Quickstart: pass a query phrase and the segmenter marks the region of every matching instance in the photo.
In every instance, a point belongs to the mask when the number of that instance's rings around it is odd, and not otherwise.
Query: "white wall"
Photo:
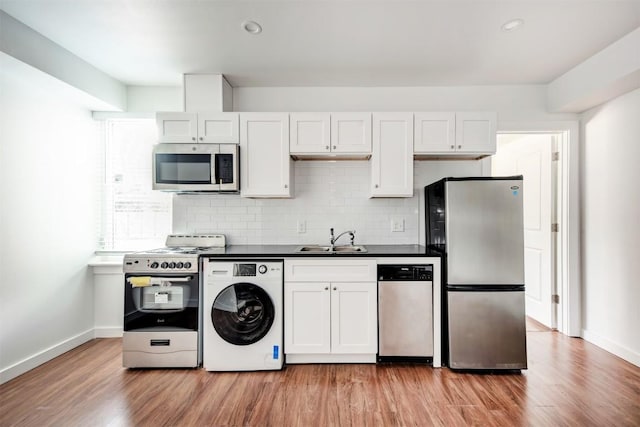
[[[557,114],[548,114],[546,108],[547,94],[545,85],[510,86],[497,86],[422,87],[244,87],[234,88],[233,98],[235,111],[373,111],[494,111],[498,113],[498,121],[518,121],[577,120],[577,115],[571,113]]]
[[[69,51],[0,10],[0,50],[22,62],[54,77],[84,92],[85,97],[91,97],[92,109],[110,111],[121,111],[126,109],[126,88],[124,84],[108,75]]]
[[[76,96],[70,87],[5,55],[0,54],[0,189],[0,366],[0,382],[4,382],[93,337],[93,302],[92,279],[87,264],[95,249],[98,220],[99,156],[101,146],[97,126],[91,118],[90,111],[75,102]]]
[[[174,232],[220,232],[227,236],[229,244],[280,244],[329,243],[329,228],[334,227],[337,233],[347,230],[356,230],[356,243],[367,244],[424,244],[423,187],[445,176],[483,175],[482,161],[414,161],[414,198],[369,198],[370,178],[370,165],[368,161],[298,161],[294,163],[295,177],[295,197],[291,199],[248,199],[233,195],[192,196],[184,195],[174,195],[173,225]],[[391,232],[391,218],[404,220],[405,232]],[[306,225],[306,233],[296,233],[299,220]]]
[[[583,318],[584,338],[640,366],[640,284],[638,280],[637,267],[640,256],[640,228],[638,224],[640,217],[640,169],[638,165],[640,157],[640,89],[636,89],[601,106],[588,111],[583,116],[582,179],[582,238]]]

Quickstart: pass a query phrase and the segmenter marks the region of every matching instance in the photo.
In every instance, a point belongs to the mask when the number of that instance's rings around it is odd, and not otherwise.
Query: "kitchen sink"
[[[329,252],[331,248],[328,246],[315,245],[312,245],[308,246],[303,246],[297,249],[296,252]]]
[[[367,249],[363,246],[359,245],[347,245],[335,246],[333,251],[330,246],[316,245],[309,245],[307,246],[303,246],[297,249],[296,252],[309,253],[322,253],[333,254],[342,253],[346,254],[353,253],[366,253]]]

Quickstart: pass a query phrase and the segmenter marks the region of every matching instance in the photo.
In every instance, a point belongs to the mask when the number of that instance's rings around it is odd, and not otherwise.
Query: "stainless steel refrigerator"
[[[426,241],[428,247],[440,251],[443,257],[443,289],[442,326],[443,360],[452,369],[512,370],[527,368],[525,314],[524,272],[523,185],[522,176],[486,177],[446,178],[425,187]]]

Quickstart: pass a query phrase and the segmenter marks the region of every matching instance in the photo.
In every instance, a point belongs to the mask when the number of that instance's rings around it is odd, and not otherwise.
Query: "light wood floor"
[[[640,426],[640,369],[580,339],[572,339],[532,324],[528,328],[528,370],[510,375],[456,373],[450,370],[408,365],[290,365],[284,371],[243,373],[210,373],[203,370],[126,370],[121,367],[121,339],[97,339],[83,345],[5,384],[0,387],[0,426],[277,426],[391,426],[468,425],[491,426]]]

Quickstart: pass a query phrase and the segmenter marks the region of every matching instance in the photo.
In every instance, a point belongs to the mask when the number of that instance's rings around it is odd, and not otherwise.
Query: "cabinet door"
[[[330,114],[326,113],[296,113],[290,115],[290,154],[324,154],[330,152],[330,146],[331,142],[330,133]]]
[[[377,352],[377,287],[375,282],[359,283],[331,282],[331,353],[369,354]]]
[[[413,113],[375,113],[373,119],[373,148],[371,160],[372,179],[371,184],[371,197],[413,197]]]
[[[449,153],[455,150],[455,138],[456,114],[447,112],[436,112],[432,113],[416,113],[414,120],[414,131],[415,135],[414,148],[415,154]]]
[[[210,113],[202,112],[198,114],[198,142],[207,143],[239,143],[239,113],[226,113],[212,112]]]
[[[495,154],[496,150],[496,136],[497,114],[489,112],[471,112],[467,113],[456,113],[456,151],[466,153]]]
[[[163,143],[197,143],[197,114],[178,112],[160,112],[156,114],[156,120],[158,132],[158,142]]]
[[[333,113],[331,116],[331,151],[338,153],[370,153],[372,149],[371,130],[371,113]]]
[[[331,349],[330,309],[331,297],[330,284],[318,282],[309,283],[291,282],[285,282],[284,289],[284,327],[285,353],[290,354],[314,354],[329,353]]]
[[[241,196],[246,197],[291,197],[290,167],[289,144],[289,123],[287,114],[275,113],[245,113],[240,115],[241,128],[240,132],[241,184]]]

